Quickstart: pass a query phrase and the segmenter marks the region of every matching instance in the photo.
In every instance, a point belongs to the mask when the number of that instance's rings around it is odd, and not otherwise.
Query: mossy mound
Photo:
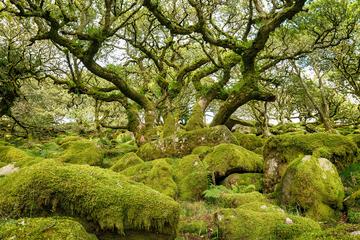
[[[358,156],[358,149],[355,143],[344,136],[335,134],[321,133],[316,133],[314,134],[288,134],[272,137],[267,141],[264,147],[264,152],[263,150],[265,164],[264,169],[264,187],[266,192],[271,192],[274,190],[274,186],[279,182],[285,171],[288,164],[299,157],[305,155],[315,155],[329,159],[337,168],[340,171],[352,163],[357,162]]]
[[[285,124],[279,124],[270,128],[270,132],[275,135],[277,135],[289,133],[306,133],[306,128],[298,123],[287,123]]]
[[[324,158],[319,158],[307,155],[294,161],[289,165],[280,183],[278,191],[278,198],[283,205],[294,208],[300,208],[308,216],[317,220],[328,221],[335,217],[335,211],[342,209],[342,204],[344,197],[344,188],[340,178],[334,165],[328,160]]]
[[[170,197],[175,198],[177,194],[177,186],[173,178],[173,173],[172,166],[168,163],[167,159],[159,159],[148,162],[145,162],[128,168],[121,172],[122,174],[130,177],[134,181],[143,183],[148,186]]]
[[[20,149],[16,148],[12,146],[0,146],[0,161],[7,164],[12,163],[19,167],[31,165],[41,161],[41,158],[37,158],[30,155],[26,152]]]
[[[263,174],[261,173],[241,173],[243,174],[238,173],[234,173],[225,178],[223,182],[221,184],[225,186],[230,189],[243,188],[245,188],[249,186],[254,186],[254,190],[257,191],[262,192],[263,188]]]
[[[27,240],[96,240],[97,236],[87,233],[83,226],[79,223],[71,219],[65,218],[22,218],[24,219],[12,220],[0,220],[0,239],[5,240],[12,240],[16,239]]]
[[[360,235],[359,228],[360,230],[360,225],[354,224],[339,224],[334,227],[327,228],[322,231],[315,231],[305,232],[301,235],[293,239],[296,240],[351,240],[360,239]]]
[[[261,153],[262,155],[262,148],[265,142],[265,139],[255,135],[256,134],[246,134],[238,132],[234,132],[233,134],[236,138],[238,142],[238,146],[239,145],[251,151],[253,151],[257,153]]]
[[[202,159],[209,153],[213,151],[213,147],[205,146],[200,146],[198,147],[197,147],[192,150],[192,154],[196,154],[197,155]]]
[[[181,234],[189,234],[201,237],[208,233],[208,224],[206,221],[202,220],[184,220],[179,222],[178,232]]]
[[[241,173],[251,172],[256,173],[261,173],[263,170],[263,161],[262,157],[242,147],[232,144],[221,144],[213,148],[212,152],[205,156],[204,161],[207,165],[209,171],[214,173],[216,179],[222,179],[231,174],[236,172]]]
[[[117,161],[115,163],[110,169],[116,172],[119,172],[124,170],[129,167],[145,162],[140,158],[135,154],[136,153],[131,152],[129,153],[128,153],[123,156]]]
[[[151,142],[145,144],[141,146],[137,152],[137,155],[144,160],[150,160],[168,157],[182,157],[191,153],[194,148],[200,146],[213,146],[217,145],[221,143],[232,143],[236,144],[237,140],[226,126],[217,126],[210,128],[204,128],[186,132],[177,132],[175,136],[168,137]]]
[[[304,233],[305,232],[320,230],[319,224],[311,219],[288,214],[287,214],[282,210],[276,207],[271,207],[268,205],[263,205],[263,207],[256,210],[250,209],[246,209],[244,204],[244,207],[233,209],[222,209],[215,213],[215,220],[219,229],[220,239],[230,240],[239,239],[258,240],[265,239],[263,240],[276,239],[291,239]]]
[[[197,155],[188,155],[176,161],[174,165],[174,172],[175,180],[178,186],[178,192],[179,190],[178,199],[185,201],[193,201],[200,200],[204,191],[208,188],[209,183],[208,178],[208,172],[205,165]]]
[[[96,143],[89,140],[83,139],[77,140],[73,139],[75,140],[68,141],[60,145],[64,150],[62,154],[58,158],[60,161],[75,164],[87,164],[93,166],[100,166],[102,162],[103,153],[100,147]]]
[[[258,192],[252,192],[248,193],[224,193],[220,195],[219,202],[220,206],[228,208],[235,208],[243,205],[246,204],[254,202],[266,202],[266,199],[264,195]]]
[[[126,234],[127,230],[140,231],[146,231],[170,234],[175,233],[179,215],[179,205],[170,198],[144,185],[129,181],[126,177],[112,171],[84,165],[71,165],[45,160],[40,163],[20,170],[20,171],[0,179],[0,218],[15,218],[59,214],[78,217],[95,225],[101,231],[113,231]]]

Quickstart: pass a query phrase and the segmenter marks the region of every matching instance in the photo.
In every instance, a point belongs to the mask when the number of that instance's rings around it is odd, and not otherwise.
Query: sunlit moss
[[[110,169],[116,172],[119,172],[124,170],[129,167],[133,166],[137,164],[139,164],[145,162],[134,153],[132,152],[126,154],[116,161],[115,163]]]
[[[81,139],[77,140],[75,139],[61,144],[61,146],[64,150],[62,154],[58,157],[58,159],[64,162],[66,162],[76,164],[101,165],[102,161],[103,154],[101,149],[100,147],[96,145],[96,143],[89,140],[83,139]]]
[[[69,240],[73,239],[80,240],[97,240],[97,236],[87,233],[83,226],[79,223],[71,219],[67,218],[23,218],[16,220],[0,220],[0,239],[5,240],[21,239],[22,240]]]
[[[248,172],[258,172],[258,173],[263,171],[263,161],[262,157],[242,147],[232,144],[221,144],[213,148],[212,152],[205,156],[204,161],[207,165],[209,171],[214,172],[216,177],[225,177],[230,174],[235,172],[239,172],[243,173]]]
[[[176,161],[174,165],[174,173],[176,182],[178,185],[178,192],[179,190],[178,199],[183,200],[189,201],[200,200],[202,197],[202,193],[207,189],[209,184],[208,177],[208,172],[204,163],[200,159],[197,155],[188,155]]]
[[[167,159],[160,159],[147,162],[141,163],[128,168],[121,172],[123,174],[130,177],[134,181],[143,183],[148,186],[166,195],[174,198],[177,194],[177,186],[173,178],[173,173],[172,166],[168,163]]]
[[[295,208],[299,207],[308,216],[318,220],[327,221],[335,217],[336,210],[341,210],[344,197],[344,189],[340,178],[335,167],[331,162],[324,158],[319,158],[308,155],[292,162],[288,167],[285,174],[282,178],[278,192],[278,196],[281,203],[287,206],[291,206]]]
[[[144,160],[150,160],[162,158],[167,157],[182,157],[191,153],[193,149],[199,146],[213,146],[217,145],[221,143],[232,143],[236,144],[237,142],[236,138],[232,134],[226,126],[218,126],[210,128],[204,128],[186,132],[179,132],[175,135],[147,143],[141,146],[137,152],[137,155]]]
[[[347,138],[347,137],[335,134],[321,133],[314,134],[286,134],[270,138],[266,143],[264,147],[264,158],[265,162],[264,171],[264,186],[266,191],[269,192],[273,191],[275,185],[279,182],[285,171],[288,164],[299,157],[305,155],[315,155],[329,159],[337,168],[340,171],[350,164],[358,161],[358,149],[355,143]]]
[[[150,231],[169,234],[175,233],[179,215],[179,205],[170,198],[142,184],[129,181],[126,177],[112,171],[84,165],[68,165],[53,161],[45,160],[41,163],[22,169],[15,173],[0,179],[0,218],[13,218],[59,214],[78,217],[94,224],[100,229],[124,233],[128,230],[141,231]]]

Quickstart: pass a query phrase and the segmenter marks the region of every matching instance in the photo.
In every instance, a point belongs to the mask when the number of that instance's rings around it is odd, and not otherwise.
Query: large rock
[[[182,157],[191,153],[194,148],[200,146],[213,146],[217,145],[221,143],[231,143],[236,144],[237,140],[226,126],[217,126],[210,128],[204,128],[186,132],[179,132],[175,135],[161,139],[142,145],[137,152],[137,155],[144,160],[150,160],[168,157]]]
[[[234,132],[233,134],[236,138],[238,142],[238,146],[239,145],[251,151],[253,151],[262,154],[262,148],[265,142],[265,139],[255,135],[256,134],[246,134],[238,132]]]
[[[75,164],[86,164],[94,166],[100,166],[102,162],[103,154],[101,148],[95,142],[85,139],[75,137],[72,140],[68,139],[64,142],[62,142],[61,146],[65,151],[57,158],[62,161]]]
[[[206,155],[203,161],[206,163],[210,172],[214,173],[215,178],[222,180],[227,176],[233,173],[259,173],[263,172],[263,160],[261,156],[254,153],[242,147],[232,144],[221,144],[215,147],[214,147],[213,151]]]
[[[198,201],[202,199],[203,192],[208,189],[209,181],[208,176],[208,172],[205,164],[201,160],[198,155],[189,155],[177,160],[173,166],[174,170],[174,175],[178,188],[178,199],[185,201]]]
[[[342,209],[342,205],[344,197],[344,188],[335,166],[328,160],[324,158],[319,158],[307,155],[292,162],[288,167],[280,183],[278,191],[278,197],[281,203],[287,207],[300,208],[308,216],[318,220],[329,220],[335,217],[335,211]]]
[[[120,172],[124,170],[129,167],[145,162],[134,153],[132,152],[129,153],[127,153],[121,157],[117,160],[115,160],[115,162],[110,169],[116,172]]]
[[[340,171],[352,163],[357,162],[358,158],[358,149],[355,143],[344,136],[335,134],[319,133],[314,134],[286,134],[270,138],[265,144],[263,154],[265,163],[264,166],[264,184],[265,192],[273,192],[275,184],[279,183],[289,163],[301,156],[314,154],[329,159]]]
[[[13,164],[18,167],[20,167],[34,164],[40,161],[42,159],[40,158],[34,157],[30,155],[26,152],[20,149],[16,148],[12,146],[0,146],[0,162],[2,162],[8,164]]]
[[[172,161],[169,159],[159,159],[151,161],[140,163],[126,169],[120,173],[126,176],[130,177],[130,179],[134,181],[143,183],[148,186],[170,197],[175,198],[177,194],[177,186],[173,178],[173,172],[172,165],[167,161]]]
[[[87,233],[81,224],[74,220],[66,218],[22,218],[24,219],[0,221],[0,239],[7,240],[17,239],[26,240],[62,240],[66,239],[79,240],[97,240],[97,236]]]
[[[179,216],[179,205],[172,199],[142,184],[131,181],[126,177],[112,171],[84,165],[69,165],[44,159],[41,163],[24,168],[17,172],[0,179],[0,218],[8,218],[31,217],[58,214],[80,218],[94,226],[101,231],[113,231],[126,234],[130,231],[142,232],[146,231],[171,235],[175,234]]]
[[[219,230],[220,239],[228,240],[241,239],[253,240],[284,239],[292,239],[304,233],[304,232],[319,231],[320,227],[318,223],[310,219],[293,215],[287,214],[280,208],[267,203],[257,202],[253,202],[241,206],[235,209],[222,209],[215,213],[215,220]]]

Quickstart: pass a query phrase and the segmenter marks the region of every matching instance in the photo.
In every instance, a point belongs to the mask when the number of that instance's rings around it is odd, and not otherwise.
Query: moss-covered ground
[[[156,140],[138,146],[133,135],[128,132],[101,137],[59,136],[53,139],[35,140],[0,141],[0,239],[19,239],[30,240],[41,239],[138,240],[175,240],[265,239],[311,239],[360,239],[360,188],[359,137],[355,134],[346,135],[321,133],[303,134],[295,125],[288,129],[271,129],[277,135],[267,139],[252,134],[232,133],[224,125],[211,128],[203,127],[196,113],[185,129],[180,129],[174,115],[169,114],[164,128],[159,128]]]

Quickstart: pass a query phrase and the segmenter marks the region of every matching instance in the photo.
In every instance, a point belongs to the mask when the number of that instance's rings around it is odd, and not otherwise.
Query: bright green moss
[[[136,153],[131,152],[129,153],[128,153],[123,156],[117,161],[115,163],[110,169],[116,172],[119,172],[124,170],[129,167],[145,162],[140,158],[135,154]]]
[[[237,140],[226,126],[218,126],[210,128],[204,128],[186,132],[177,132],[177,134],[173,136],[164,138],[159,140],[147,143],[141,146],[137,152],[137,155],[145,161],[150,160],[168,157],[182,157],[191,153],[194,148],[200,146],[213,146],[217,145],[221,143],[231,143],[236,144]]]
[[[245,204],[253,202],[264,202],[267,200],[266,199],[263,194],[262,194],[258,192],[252,192],[248,193],[225,193],[221,194],[219,200],[219,205],[223,207],[234,208],[238,207]]]
[[[185,127],[187,131],[190,131],[203,128],[205,126],[204,119],[204,113],[202,110],[200,105],[199,104],[195,104],[193,107],[193,111],[190,118],[187,123]]]
[[[61,147],[64,149],[63,153],[57,158],[61,161],[74,164],[82,164],[95,165],[100,166],[102,162],[103,153],[100,147],[96,145],[97,144],[89,140],[83,139],[80,140],[76,140],[68,141],[62,144]]]
[[[358,149],[355,143],[344,136],[335,134],[321,133],[314,134],[288,134],[272,137],[267,141],[264,147],[264,158],[265,162],[264,169],[264,185],[266,193],[274,190],[274,186],[278,183],[283,175],[288,164],[297,158],[304,155],[315,155],[329,159],[337,168],[340,171],[352,163],[357,162],[358,157]]]
[[[179,192],[178,196],[180,200],[189,201],[199,200],[202,198],[202,194],[208,187],[208,172],[204,164],[197,155],[188,155],[177,161],[174,165],[174,173],[176,182],[178,186],[178,190]]]
[[[0,146],[0,161],[9,164],[9,163],[13,163],[17,166],[26,166],[31,165],[40,161],[42,159],[31,156],[26,152],[17,148],[10,146]]]
[[[206,221],[200,220],[185,220],[179,222],[178,232],[181,234],[189,234],[189,233],[196,236],[202,236],[208,233],[208,225]]]
[[[213,151],[213,147],[205,146],[201,146],[197,147],[192,150],[192,154],[200,155],[198,156],[202,159],[209,153]]]
[[[288,167],[283,177],[279,187],[278,197],[281,203],[286,206],[296,208],[300,207],[305,213],[308,216],[318,220],[327,221],[335,217],[335,210],[342,209],[342,204],[344,197],[344,189],[340,178],[335,167],[331,162],[324,158],[319,158],[307,155],[292,162]]]
[[[360,228],[360,225],[352,224],[339,224],[334,227],[327,228],[322,231],[312,231],[308,232],[306,231],[301,235],[295,238],[294,240],[351,240],[360,239],[360,236],[351,233],[358,232]]]
[[[5,240],[12,240],[16,239],[27,240],[97,240],[97,237],[86,232],[83,226],[79,223],[71,219],[65,218],[23,218],[25,219],[11,220],[4,220],[0,221],[0,239]]]
[[[236,138],[238,142],[238,146],[239,145],[251,151],[256,151],[254,150],[261,149],[261,151],[265,141],[266,140],[254,134],[246,134],[238,132],[234,132],[233,134]]]
[[[69,165],[52,161],[45,160],[41,163],[22,169],[15,173],[0,179],[0,218],[13,218],[59,214],[70,216],[75,216],[96,225],[99,229],[123,233],[129,230],[138,231],[146,231],[170,234],[175,233],[179,215],[179,205],[170,198],[146,186],[130,181],[126,177],[112,171],[84,165]]]
[[[244,188],[250,185],[254,185],[254,190],[257,191],[262,192],[263,188],[263,174],[261,173],[234,173],[225,178],[225,179],[221,184],[225,186],[230,189],[239,188]]]
[[[177,194],[177,186],[173,178],[172,166],[168,163],[167,159],[159,159],[148,162],[141,163],[128,168],[121,172],[123,174],[130,177],[134,181],[143,183],[148,186],[166,195],[174,198]]]
[[[207,164],[209,171],[214,172],[216,178],[220,178],[225,177],[232,173],[237,172],[243,172],[241,173],[250,172],[258,172],[258,173],[263,171],[263,161],[262,157],[242,147],[232,144],[222,144],[215,146],[213,151],[206,156],[203,161]]]
[[[219,228],[220,239],[229,240],[239,239],[258,240],[264,239],[268,240],[285,239],[292,239],[298,235],[302,234],[302,233],[316,230],[320,230],[319,224],[312,220],[307,218],[286,214],[283,210],[275,208],[264,208],[257,211],[242,208],[230,209],[222,209],[215,214],[215,220]],[[291,221],[293,224],[286,224],[287,221]]]
[[[279,124],[270,128],[271,133],[277,135],[288,133],[304,133],[306,132],[305,127],[300,125],[301,124],[295,123],[288,123],[284,124]]]
[[[55,141],[58,145],[62,145],[72,141],[78,141],[83,140],[83,138],[79,136],[61,136],[57,138],[56,137]]]

